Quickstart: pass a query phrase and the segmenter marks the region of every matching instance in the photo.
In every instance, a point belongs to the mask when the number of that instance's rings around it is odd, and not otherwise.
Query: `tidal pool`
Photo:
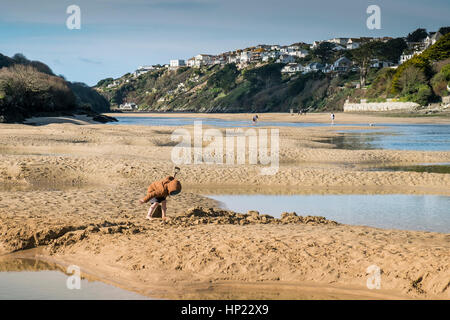
[[[30,259],[4,258],[0,260],[0,300],[78,300],[82,299],[91,300],[125,300],[148,299],[150,298],[98,281],[89,281],[83,278],[81,281],[80,289],[68,289],[66,284],[69,276],[53,265],[38,260]]]
[[[322,216],[341,223],[355,225],[363,225],[388,229],[394,229],[428,231],[446,233],[450,233],[450,197],[433,195],[401,195],[397,194],[379,195],[357,195],[351,194],[349,195],[208,195],[208,197],[221,202],[224,208],[234,211],[245,213],[250,210],[254,210],[279,218],[282,212],[295,212],[299,215],[311,215]]]

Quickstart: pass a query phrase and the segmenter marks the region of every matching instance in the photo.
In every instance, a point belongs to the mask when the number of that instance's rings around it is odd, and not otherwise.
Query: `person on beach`
[[[335,116],[334,113],[331,113],[331,125],[334,125]]]
[[[258,120],[258,115],[253,116],[253,120],[252,118],[253,124],[256,124]]]
[[[162,219],[166,219],[166,200],[167,196],[172,196],[177,194],[181,192],[181,183],[175,178],[176,174],[179,170],[177,166],[174,176],[169,176],[161,180],[153,182],[148,188],[147,194],[144,198],[139,200],[141,204],[147,203],[149,201],[152,203],[148,211],[146,218],[151,220],[154,212],[159,205],[161,205]]]

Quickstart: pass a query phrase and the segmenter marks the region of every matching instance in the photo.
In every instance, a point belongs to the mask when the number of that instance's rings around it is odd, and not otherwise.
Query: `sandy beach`
[[[325,139],[337,136],[344,127],[279,127],[280,144],[279,169],[275,175],[259,175],[260,165],[247,164],[242,165],[194,164],[182,165],[179,177],[183,185],[182,194],[168,198],[168,220],[145,220],[148,205],[139,205],[138,199],[144,196],[149,183],[172,173],[171,151],[176,143],[170,139],[174,127],[156,127],[113,124],[95,124],[88,120],[68,117],[64,119],[41,118],[28,120],[38,126],[0,123],[0,254],[19,253],[29,249],[40,248],[36,255],[41,259],[62,265],[76,264],[87,274],[123,288],[156,298],[181,299],[410,299],[450,299],[450,234],[376,228],[348,225],[316,217],[302,218],[290,215],[278,220],[256,213],[241,214],[220,209],[217,202],[208,198],[208,194],[348,194],[428,194],[450,196],[450,175],[437,173],[364,170],[371,166],[450,162],[450,151],[349,150],[337,149]],[[337,113],[336,121],[343,124],[422,123],[450,123],[450,117],[405,118]],[[372,265],[381,267],[382,290],[368,290],[366,268]],[[154,114],[158,116],[189,117],[219,117],[223,119],[251,119],[247,114]],[[285,114],[263,114],[263,121],[298,121],[298,117]],[[306,114],[301,120],[316,123],[329,122],[329,114]],[[150,116],[143,114],[120,114],[120,116]],[[297,212],[297,216],[307,216],[305,212]],[[191,133],[193,126],[184,126]]]

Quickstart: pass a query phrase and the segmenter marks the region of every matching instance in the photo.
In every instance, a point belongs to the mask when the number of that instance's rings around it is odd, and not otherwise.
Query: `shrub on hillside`
[[[431,79],[431,83],[433,90],[436,95],[443,96],[447,96],[449,93],[447,89],[448,84],[449,86],[450,80],[450,64],[447,64]]]
[[[17,64],[7,68],[0,69],[0,91],[3,97],[1,100],[0,113],[6,117],[19,118],[24,118],[38,112],[51,112],[63,110],[70,110],[76,108],[76,100],[75,96],[67,84],[62,78],[50,75],[40,72],[35,68],[30,65],[21,65]]]
[[[397,69],[392,81],[392,93],[398,93],[402,91],[402,87],[399,83],[399,80],[405,70],[412,66],[423,71],[425,76],[429,79],[432,75],[431,63],[435,61],[439,61],[444,60],[450,58],[450,33],[447,33],[433,45],[427,49],[422,53],[412,58],[401,65]]]

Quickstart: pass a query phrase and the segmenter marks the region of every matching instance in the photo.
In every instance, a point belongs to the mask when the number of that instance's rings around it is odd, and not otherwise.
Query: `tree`
[[[424,39],[428,36],[426,29],[420,28],[417,29],[411,33],[408,34],[407,39],[408,42],[419,42]]]
[[[405,69],[399,79],[399,83],[401,90],[402,95],[413,94],[417,92],[420,85],[426,84],[426,77],[423,71],[413,66],[409,66],[409,67]]]
[[[395,63],[397,63],[398,62],[400,57],[403,52],[407,47],[407,45],[403,38],[396,38],[388,41],[382,45],[381,44],[380,57],[381,59]]]
[[[28,64],[30,61],[21,53],[17,53],[11,58],[17,62],[15,63],[24,64]]]
[[[327,63],[330,59],[332,57],[333,57],[335,52],[334,49],[336,45],[334,43],[326,42],[322,42],[312,51],[312,55],[317,58],[323,63]]]
[[[443,35],[445,35],[450,32],[450,27],[442,27],[437,31]]]
[[[370,68],[370,64],[372,59],[380,57],[382,50],[384,44],[380,41],[375,41],[369,42],[363,44],[358,48],[351,50],[352,60],[359,66],[360,72],[360,84],[361,88],[366,85],[366,80],[368,72]]]

